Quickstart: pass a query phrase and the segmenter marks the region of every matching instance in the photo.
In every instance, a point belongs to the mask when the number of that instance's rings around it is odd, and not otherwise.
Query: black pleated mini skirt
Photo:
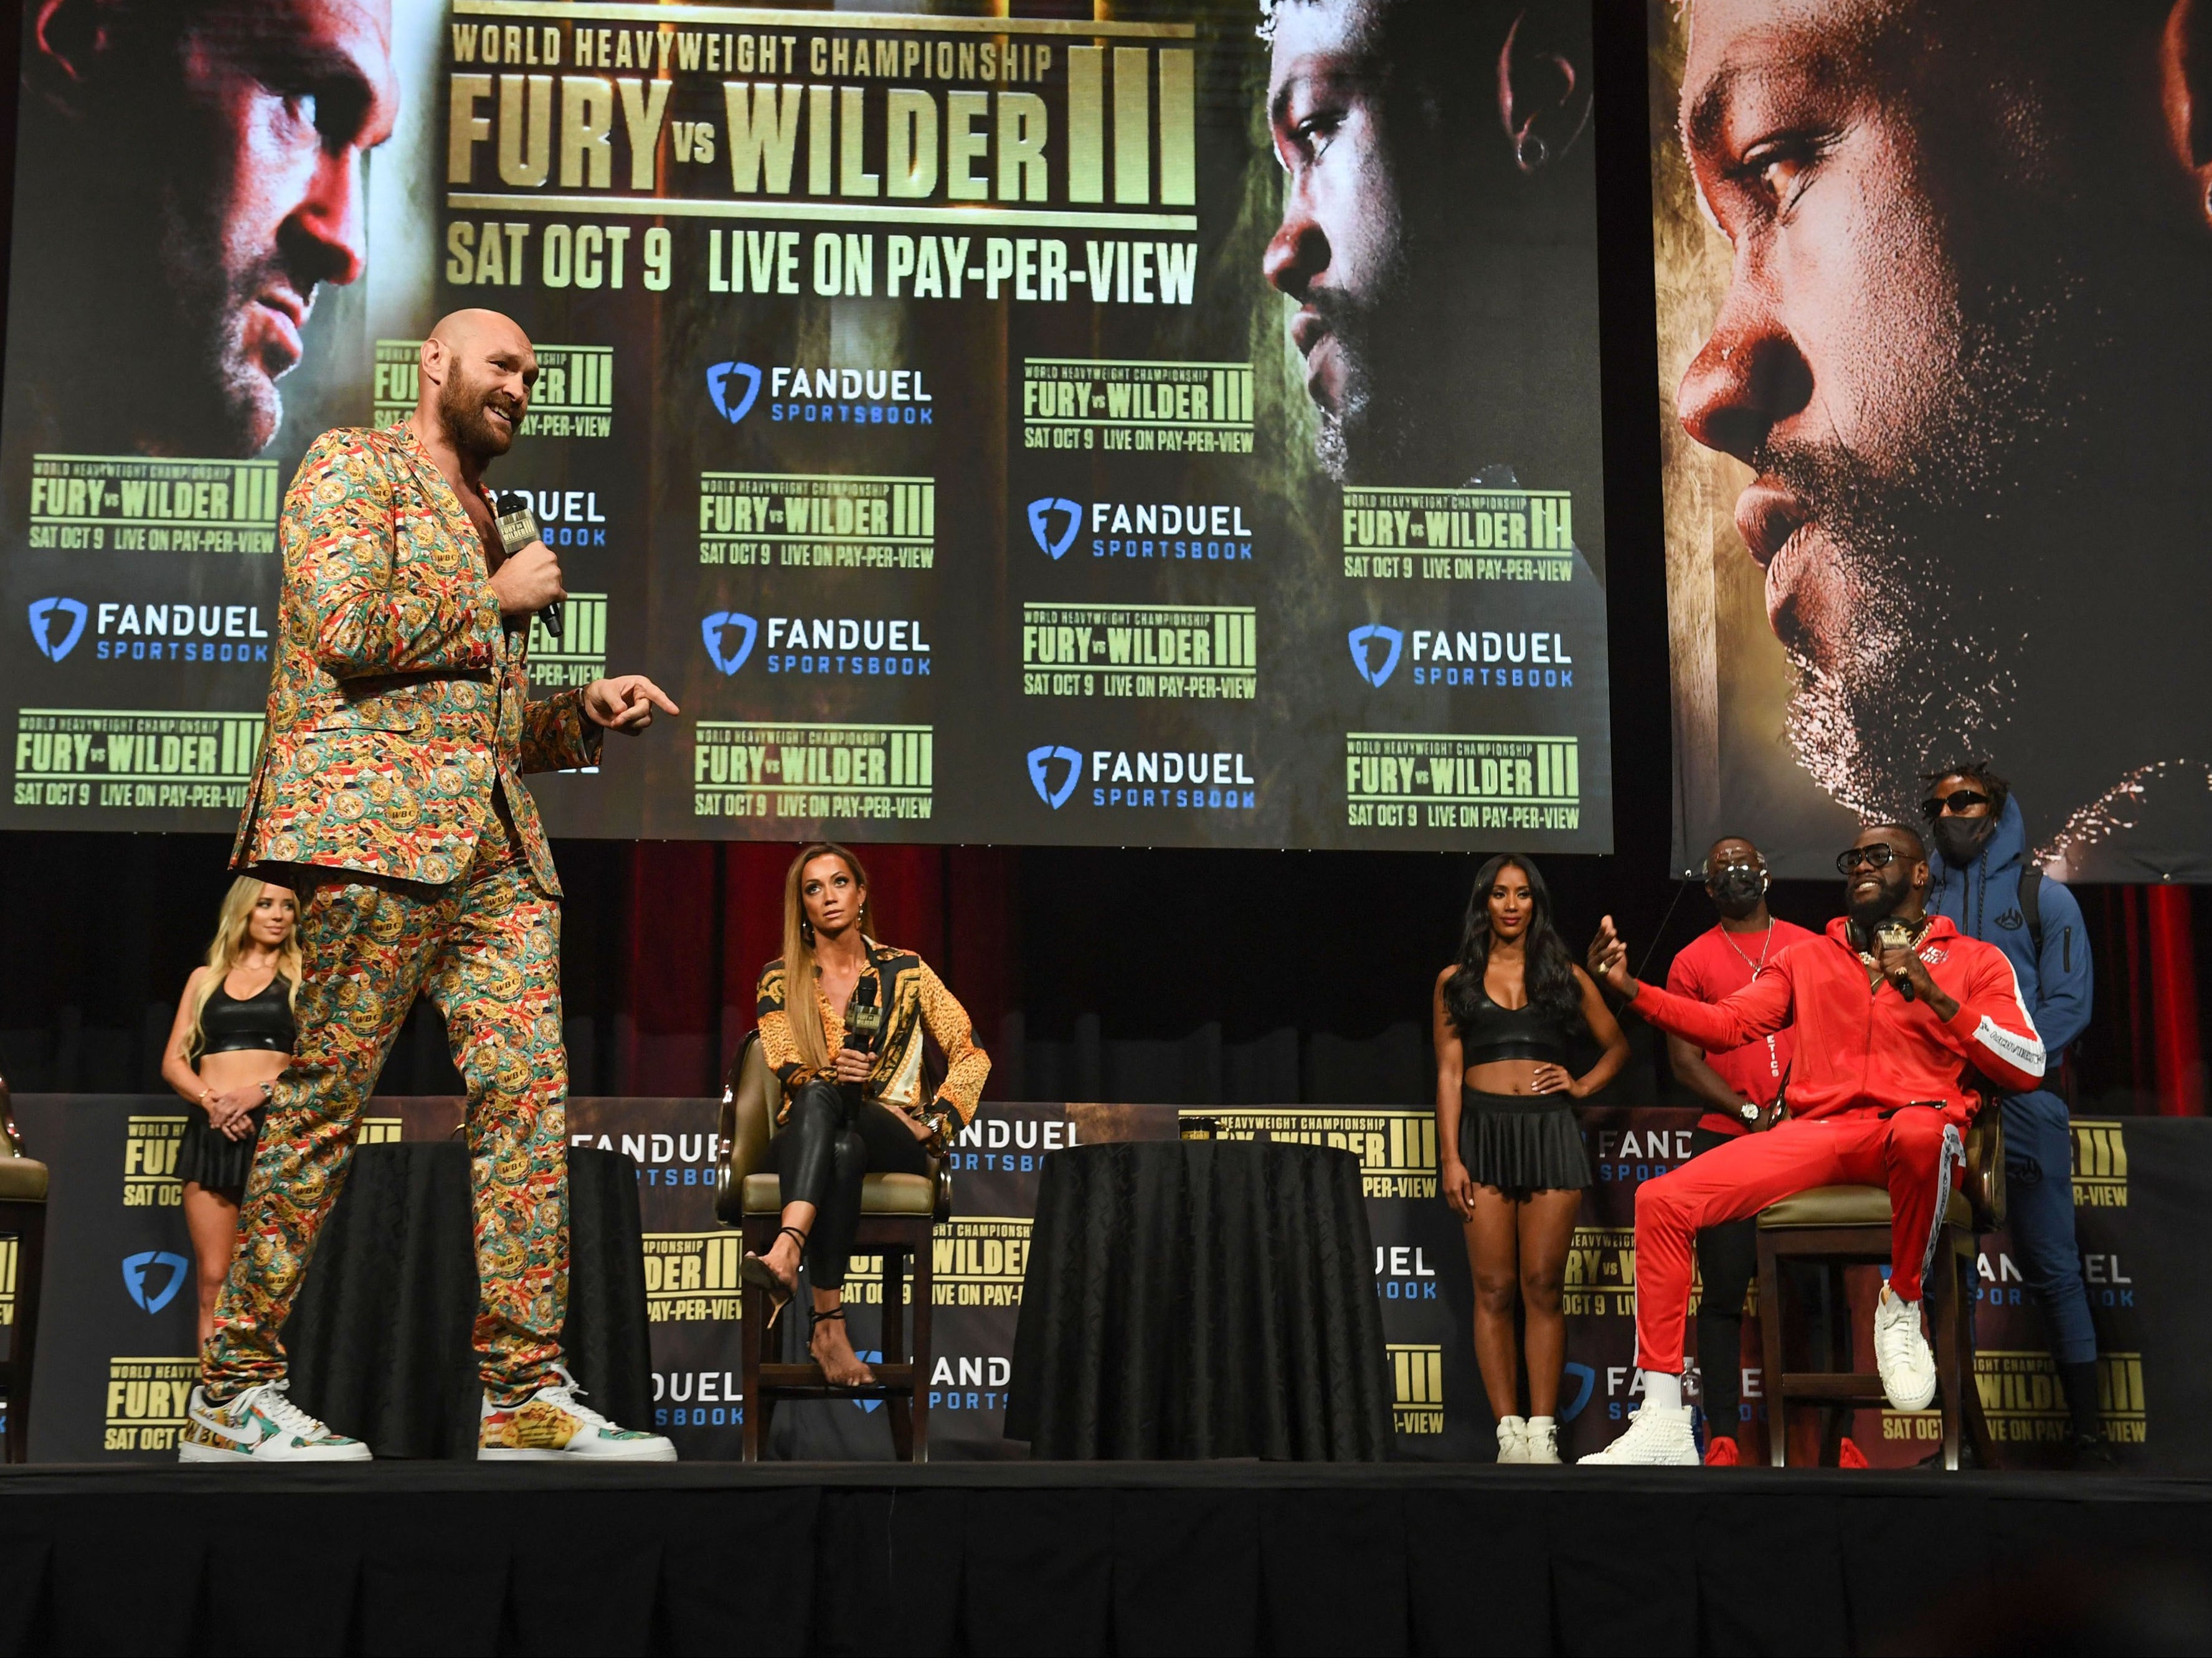
[[[1476,1184],[1494,1187],[1517,1199],[1537,1190],[1579,1190],[1590,1185],[1592,1177],[1570,1096],[1565,1095],[1500,1096],[1463,1087],[1460,1125],[1460,1158]]]
[[[197,1105],[188,1107],[186,1127],[179,1147],[177,1172],[179,1181],[196,1182],[208,1189],[233,1195],[242,1192],[252,1168],[265,1114],[265,1107],[252,1112],[255,1134],[235,1141],[214,1129],[205,1110]]]

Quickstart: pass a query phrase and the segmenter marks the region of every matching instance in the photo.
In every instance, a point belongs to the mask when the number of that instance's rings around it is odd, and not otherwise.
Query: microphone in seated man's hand
[[[1917,939],[1914,929],[1905,922],[1893,917],[1880,924],[1875,929],[1875,938],[1879,948],[1884,950],[1911,949]],[[1891,983],[1908,1002],[1917,999],[1916,993],[1908,974],[1901,971],[1888,975]]]
[[[526,491],[517,490],[493,494],[496,526],[506,553],[510,556],[543,537]],[[556,642],[562,641],[563,631],[563,611],[560,603],[550,604],[538,613],[538,619]]]

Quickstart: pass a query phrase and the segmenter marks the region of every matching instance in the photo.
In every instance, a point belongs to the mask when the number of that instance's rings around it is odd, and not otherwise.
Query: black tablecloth
[[[480,1391],[471,1336],[477,1303],[467,1147],[459,1142],[393,1142],[359,1147],[284,1330],[294,1400],[342,1433],[366,1441],[377,1456],[474,1459]],[[636,1165],[626,1153],[577,1148],[568,1154],[571,1249],[569,1309],[562,1338],[568,1364],[596,1408],[625,1427],[647,1426],[652,1403]]]
[[[1382,1460],[1391,1448],[1390,1385],[1358,1159],[1341,1149],[1271,1142],[1164,1142],[1084,1145],[1049,1155],[1042,1171],[1015,1345],[1006,1431],[1041,1458]]]

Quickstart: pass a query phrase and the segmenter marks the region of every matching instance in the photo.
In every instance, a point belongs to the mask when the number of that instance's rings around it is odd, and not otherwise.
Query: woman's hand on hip
[[[1565,1093],[1577,1097],[1576,1080],[1564,1066],[1548,1062],[1537,1065],[1531,1078],[1530,1087],[1532,1094]]]

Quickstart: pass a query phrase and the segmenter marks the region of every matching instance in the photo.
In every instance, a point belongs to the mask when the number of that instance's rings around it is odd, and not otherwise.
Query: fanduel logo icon
[[[738,423],[748,415],[758,395],[762,379],[761,368],[749,363],[729,361],[711,366],[706,373],[707,386],[714,408],[731,423]],[[738,389],[732,386],[732,380],[739,383]]]
[[[805,366],[778,366],[769,371],[770,419],[778,422],[913,425],[933,425],[933,398],[923,389],[921,372],[910,369],[809,367]]]
[[[1038,797],[1055,811],[1065,805],[1073,793],[1081,775],[1084,756],[1073,748],[1047,744],[1031,750],[1027,756],[1028,771]],[[1056,786],[1048,781],[1050,768],[1056,763],[1066,763],[1066,774]]]
[[[67,598],[49,597],[31,602],[27,611],[28,624],[37,649],[50,660],[58,663],[68,656],[82,635],[88,617],[88,606],[82,601]],[[53,619],[58,612],[69,618],[66,634],[57,641],[54,635]]]
[[[1078,503],[1063,498],[1041,498],[1030,503],[1027,511],[1030,529],[1039,548],[1055,562],[1060,559],[1073,544],[1082,522],[1082,509]],[[1054,513],[1066,513],[1066,524],[1056,537],[1048,530],[1048,520]]]
[[[1353,628],[1347,635],[1352,662],[1362,680],[1378,689],[1390,678],[1401,659],[1403,643],[1402,631],[1377,623]],[[1375,663],[1372,647],[1378,641],[1384,647],[1380,666]]]
[[[754,618],[740,613],[718,611],[705,616],[702,623],[702,635],[706,651],[716,668],[726,676],[734,675],[750,657],[759,629]],[[740,635],[734,651],[727,650],[728,634],[733,629]]]
[[[174,1253],[147,1251],[125,1257],[120,1264],[125,1287],[133,1302],[150,1315],[158,1313],[173,1299],[185,1281],[190,1268],[185,1258]],[[169,1273],[166,1283],[157,1291],[149,1291],[146,1281],[150,1269],[165,1266]]]

